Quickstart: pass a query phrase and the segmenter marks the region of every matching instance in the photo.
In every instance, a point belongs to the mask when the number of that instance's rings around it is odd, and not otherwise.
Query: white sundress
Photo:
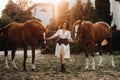
[[[58,43],[56,43],[55,55],[56,57],[60,57],[60,53],[63,48],[64,52],[64,58],[70,58],[70,47],[69,42],[67,45],[63,44],[58,45],[60,44]],[[71,32],[68,30],[66,30],[63,34],[63,30],[61,29],[57,31],[53,36],[57,36],[62,39],[67,39],[71,40],[72,39],[71,36]]]

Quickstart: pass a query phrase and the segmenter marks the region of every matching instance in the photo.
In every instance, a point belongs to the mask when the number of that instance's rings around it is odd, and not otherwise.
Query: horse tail
[[[111,45],[112,43],[112,36],[113,28],[109,25],[107,23],[108,29],[108,37],[106,39],[108,43],[108,45]]]
[[[6,32],[10,27],[11,25],[12,27],[12,23],[9,24],[4,27],[0,28],[0,36],[3,32],[3,35],[5,31]]]

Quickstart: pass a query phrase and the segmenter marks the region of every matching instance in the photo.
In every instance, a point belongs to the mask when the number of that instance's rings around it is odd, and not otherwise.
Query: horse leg
[[[92,61],[92,69],[95,70],[95,65],[94,54],[94,50],[95,44],[93,42],[91,45],[91,49]]]
[[[7,56],[8,56],[8,46],[6,42],[5,47],[4,53],[6,54],[4,54],[5,58],[5,65],[4,69],[7,69],[8,71],[9,68]]]
[[[5,65],[4,69],[7,69],[8,71],[9,68],[7,56],[8,56],[8,52],[6,48],[4,52],[5,52],[5,56],[4,54],[5,58]]]
[[[32,49],[32,69],[31,67],[32,71],[34,71],[36,70],[34,63],[35,57],[35,46],[33,46]]]
[[[99,58],[99,62],[98,67],[102,67],[103,66],[102,61],[103,63],[102,58],[102,51],[101,44],[98,44],[99,56],[100,54]]]
[[[26,65],[27,53],[27,46],[25,46],[24,49],[24,56],[23,67],[23,71],[27,71]]]
[[[12,51],[12,55],[11,53],[12,57],[12,61],[13,69],[17,69],[17,67],[15,63],[15,56],[16,48],[13,48]]]
[[[113,56],[112,45],[112,40],[110,39],[108,39],[108,41],[110,49],[110,53],[112,66],[115,67],[115,65]]]
[[[85,54],[86,60],[86,65],[84,69],[87,70],[88,70],[89,64],[89,59],[87,49],[86,45],[85,44],[83,45]]]

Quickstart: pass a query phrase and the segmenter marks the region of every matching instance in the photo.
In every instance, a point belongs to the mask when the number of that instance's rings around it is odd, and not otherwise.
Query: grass
[[[30,70],[31,66],[31,55],[28,56],[27,61],[27,66],[28,70],[27,72],[23,72],[22,68],[23,60],[23,55],[17,55],[16,53],[16,63],[18,67],[18,70],[14,70],[12,69],[11,60],[11,56],[8,57],[10,69],[9,71],[4,70],[4,57],[2,54],[0,57],[0,80],[120,80],[120,58],[119,54],[114,55],[114,58],[116,67],[114,69],[111,65],[111,58],[108,54],[104,54],[103,57],[103,68],[98,68],[96,65],[96,69],[94,72],[91,68],[91,66],[90,64],[89,70],[84,70],[85,64],[85,59],[84,54],[72,54],[70,59],[66,60],[66,67],[67,73],[60,73],[59,71],[61,66],[60,63],[59,58],[58,58],[53,55],[47,54],[41,55],[37,54],[35,60],[36,58],[35,63],[37,70],[34,72],[33,72]],[[95,62],[97,66],[99,58],[99,57],[96,53],[95,58]],[[90,61],[91,63],[91,60]]]

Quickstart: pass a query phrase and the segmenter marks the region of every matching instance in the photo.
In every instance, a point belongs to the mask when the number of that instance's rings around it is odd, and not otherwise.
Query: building
[[[35,5],[34,3],[30,9],[31,13],[32,16],[38,19],[40,19],[43,25],[46,26],[49,24],[55,13],[54,10],[54,5],[51,3],[35,3]]]
[[[113,16],[112,24],[110,25],[114,25],[115,24],[116,25],[118,30],[120,30],[120,0],[110,0],[111,6],[110,5],[111,9],[111,12]]]

